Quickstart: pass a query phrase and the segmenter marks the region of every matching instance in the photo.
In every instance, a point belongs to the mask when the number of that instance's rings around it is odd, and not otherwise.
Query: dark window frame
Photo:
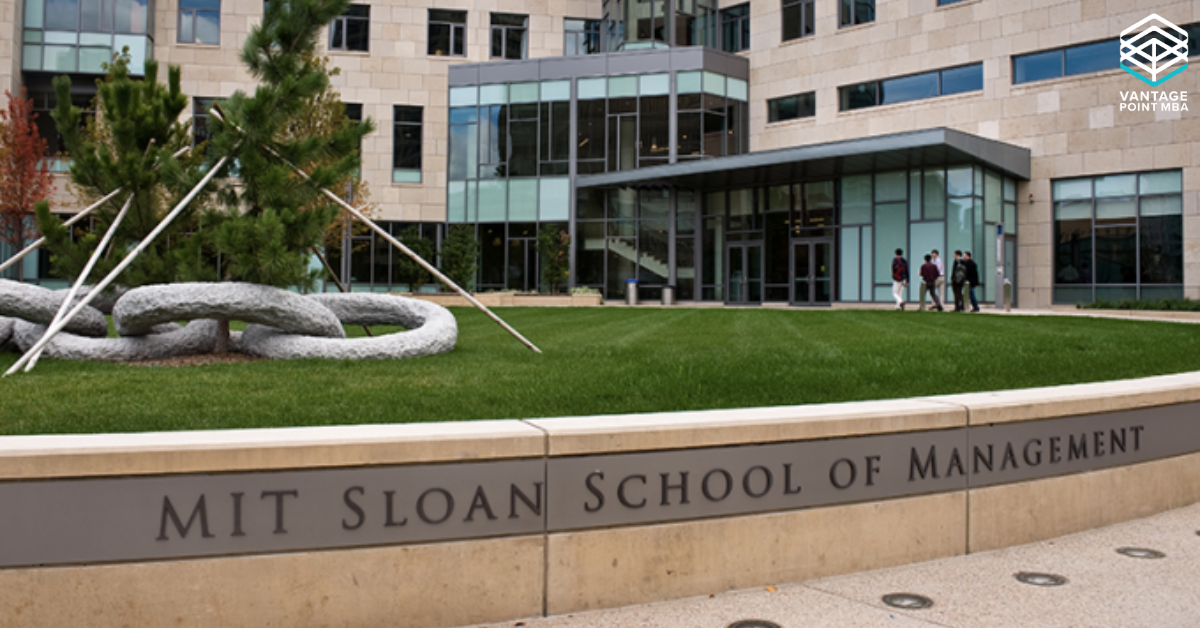
[[[1141,301],[1143,289],[1179,288],[1182,292],[1184,284],[1183,274],[1186,263],[1181,254],[1180,281],[1155,283],[1144,279],[1146,270],[1142,257],[1144,219],[1148,217],[1142,214],[1142,200],[1148,198],[1161,198],[1179,196],[1182,204],[1186,189],[1176,192],[1142,193],[1139,180],[1144,175],[1178,171],[1182,180],[1183,173],[1181,168],[1167,168],[1105,173],[1076,177],[1055,178],[1051,180],[1052,261],[1052,303],[1068,303],[1056,298],[1059,289],[1085,289],[1091,291],[1091,301],[1095,300],[1099,290],[1106,288],[1133,288]],[[1058,220],[1056,208],[1058,202],[1085,201],[1092,203],[1089,218],[1090,256],[1089,267],[1082,270],[1090,274],[1090,281],[1061,282],[1059,278],[1059,223],[1079,222],[1084,219]],[[1134,282],[1101,282],[1097,280],[1099,273],[1098,263],[1103,253],[1096,241],[1098,229],[1134,227]],[[1106,198],[1121,199],[1133,199],[1136,214],[1117,223],[1101,223],[1096,214],[1097,200]],[[1108,176],[1133,176],[1135,180],[1134,194],[1125,196],[1097,197],[1096,192],[1096,180]],[[1054,196],[1055,183],[1078,179],[1088,179],[1091,190],[1090,196],[1085,199],[1058,199]],[[1186,209],[1180,213],[1168,215],[1181,219],[1180,238],[1184,240],[1182,223]]]
[[[574,18],[564,18],[564,56],[572,57],[577,56],[586,56],[603,52],[601,41],[601,20]],[[567,28],[573,23],[581,23],[584,28]]]
[[[492,12],[490,22],[489,59],[521,60],[528,58],[529,36],[529,14],[517,14]],[[515,57],[510,49],[510,38],[513,33],[520,33],[521,50]],[[504,20],[519,21],[524,25],[502,23]],[[500,48],[498,53],[496,47],[497,41],[498,35]],[[500,17],[501,23],[496,22]]]
[[[220,46],[221,40],[221,0],[216,0],[217,6],[215,10],[206,7],[184,6],[190,3],[200,4],[197,0],[180,0],[179,4],[177,22],[177,43],[196,45]],[[197,17],[201,14],[215,14],[217,25],[217,40],[213,42],[196,41],[196,29]],[[191,30],[192,36],[190,40],[183,39],[185,16],[191,20]],[[153,19],[152,15],[149,19]]]
[[[808,118],[815,116],[815,91],[810,91],[767,100],[768,116],[768,124],[784,122]],[[795,115],[785,115],[787,111],[781,111],[786,106],[794,106]],[[791,105],[788,101],[795,100],[795,104]]]
[[[464,10],[427,9],[427,56],[467,57],[467,37],[466,27],[468,20],[468,12]],[[440,54],[440,49],[434,49],[434,36],[432,31],[436,27],[446,27],[449,33],[448,46],[444,54]],[[460,18],[457,22],[454,18]]]
[[[977,62],[933,70],[932,71],[881,79],[848,85],[838,86],[839,111],[844,112],[881,106],[906,103],[952,95],[977,92],[983,90],[983,62]],[[922,78],[931,76],[935,77],[938,92],[932,95],[886,102],[885,83]],[[980,85],[978,89],[963,90],[951,92],[945,92],[944,73],[979,67]],[[867,94],[868,90],[872,102],[853,105],[850,101],[854,94]]]
[[[876,11],[875,0],[839,0],[839,28],[845,28],[865,24],[876,22]]]
[[[815,35],[815,0],[782,0],[782,20],[781,33],[782,41],[792,41]],[[789,37],[789,22],[788,18],[789,12],[794,10],[798,21],[792,35]]]
[[[726,52],[735,53],[750,50],[750,2],[721,9],[719,13],[721,28],[721,49]],[[726,33],[732,33],[735,41],[731,42],[726,40]],[[732,28],[726,26],[730,24]]]
[[[420,183],[423,178],[423,107],[412,105],[393,105],[393,153],[392,157],[393,183]],[[402,131],[412,129],[416,128],[415,144],[416,150],[401,155],[402,139]],[[416,181],[396,181],[396,171],[416,172],[418,176]]]
[[[360,4],[352,4],[347,8],[347,12],[333,20],[329,27],[329,50],[341,52],[370,52],[370,5]],[[366,36],[362,39],[362,47],[351,47],[350,32],[351,24],[364,24]],[[341,42],[340,46],[336,42],[340,35]],[[365,13],[365,15],[352,15],[352,13]]]

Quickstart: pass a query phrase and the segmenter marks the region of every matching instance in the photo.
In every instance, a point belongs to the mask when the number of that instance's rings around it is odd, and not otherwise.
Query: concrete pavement
[[[488,628],[724,628],[741,619],[771,620],[782,628],[909,627],[978,628],[1078,627],[1099,628],[1195,628],[1200,623],[1200,503],[1144,519],[1032,544],[900,567],[818,580],[617,609],[491,624]],[[891,593],[913,593],[930,598],[934,606],[916,611],[887,607],[880,598]],[[1048,587],[1025,584],[1013,577],[1020,572],[1052,573],[1067,578],[1066,584]],[[1150,548],[1166,555],[1157,559],[1128,557],[1115,551],[1122,547]]]

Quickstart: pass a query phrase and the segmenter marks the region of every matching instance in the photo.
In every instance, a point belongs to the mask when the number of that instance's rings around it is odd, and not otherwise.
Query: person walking
[[[934,309],[938,311],[945,311],[940,302],[936,288],[939,277],[938,269],[937,265],[932,262],[932,255],[928,254],[924,256],[925,263],[921,267],[919,272],[924,282],[924,287],[930,294]]]
[[[939,251],[935,249],[931,251],[933,262],[937,267],[939,274],[936,284],[937,293],[941,303],[945,303],[945,293],[946,273],[943,260],[940,257]]]
[[[979,276],[977,264],[973,261],[970,251],[964,253],[964,258],[963,262],[965,269],[965,279],[972,308],[970,312],[980,312],[974,291],[979,282]]]
[[[904,303],[903,293],[909,282],[909,270],[907,261],[903,258],[903,250],[897,247],[892,264],[893,294],[896,301],[896,310],[904,310],[905,301]]]
[[[954,260],[951,272],[951,283],[952,291],[955,302],[955,311],[965,311],[963,300],[963,286],[966,280],[966,271],[961,250],[954,251]]]

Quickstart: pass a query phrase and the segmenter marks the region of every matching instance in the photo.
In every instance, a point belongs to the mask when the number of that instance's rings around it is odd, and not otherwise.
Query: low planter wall
[[[576,295],[572,294],[552,295],[526,295],[510,293],[480,293],[471,295],[485,306],[490,307],[523,306],[528,307],[575,307],[598,306],[603,302],[600,294],[590,294]],[[457,294],[451,293],[420,293],[414,294],[406,293],[400,295],[425,300],[444,306],[472,306],[465,298]]]
[[[0,600],[8,626],[259,625],[455,626],[624,605],[839,574],[1021,544],[1135,518],[1200,501],[1200,373],[1077,386],[859,403],[717,411],[462,423],[116,435],[7,437],[0,439]]]

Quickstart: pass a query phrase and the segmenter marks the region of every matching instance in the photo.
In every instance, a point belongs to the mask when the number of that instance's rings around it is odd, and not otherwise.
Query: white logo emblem
[[[1152,86],[1157,86],[1180,72],[1187,67],[1188,51],[1188,33],[1156,14],[1152,14],[1121,32],[1120,39],[1120,62],[1123,69]],[[1168,74],[1159,79],[1164,72]],[[1180,67],[1172,68],[1181,63]]]

